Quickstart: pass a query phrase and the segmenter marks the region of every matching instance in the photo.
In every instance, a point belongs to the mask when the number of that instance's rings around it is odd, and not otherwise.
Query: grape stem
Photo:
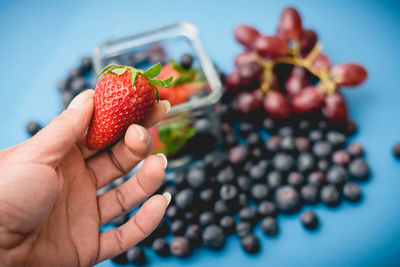
[[[292,40],[292,47],[289,54],[294,56],[285,56],[272,59],[266,59],[259,57],[258,60],[259,64],[263,67],[263,82],[260,89],[264,95],[271,89],[271,87],[273,80],[273,69],[276,64],[291,64],[291,65],[304,67],[306,69],[315,76],[319,78],[318,88],[323,92],[331,95],[336,92],[337,84],[338,80],[333,78],[330,74],[328,69],[326,68],[319,69],[314,67],[312,63],[318,55],[322,48],[322,44],[317,43],[305,58],[301,57],[299,49],[300,49],[300,44],[298,40]]]

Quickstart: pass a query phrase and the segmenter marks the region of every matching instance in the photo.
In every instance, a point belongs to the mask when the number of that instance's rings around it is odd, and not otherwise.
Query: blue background
[[[188,21],[198,26],[210,57],[225,71],[232,71],[234,55],[242,49],[233,39],[232,30],[238,24],[244,22],[257,26],[262,32],[271,34],[275,32],[280,12],[287,4],[292,4],[300,10],[305,26],[315,29],[333,63],[352,61],[361,63],[369,70],[368,81],[357,89],[344,92],[350,107],[350,115],[359,125],[359,133],[353,138],[364,145],[373,174],[372,179],[363,186],[364,200],[356,205],[345,203],[334,209],[329,209],[320,205],[315,208],[321,222],[321,229],[312,233],[303,230],[297,216],[279,216],[281,231],[277,238],[262,237],[262,253],[250,257],[242,251],[237,237],[230,237],[225,249],[220,252],[210,252],[204,249],[197,250],[192,257],[185,259],[169,258],[164,261],[150,253],[152,266],[182,266],[190,264],[194,266],[251,266],[357,266],[394,265],[399,262],[400,244],[400,165],[390,154],[391,145],[400,139],[400,124],[398,120],[400,108],[399,68],[400,20],[400,3],[395,1],[369,1],[361,0],[345,1],[187,1],[99,1],[0,1],[0,148],[11,146],[26,139],[25,124],[31,119],[37,119],[45,124],[61,110],[61,99],[55,85],[58,80],[66,76],[68,69],[78,64],[80,57],[89,54],[100,42],[182,21]],[[100,266],[112,266],[109,260]]]

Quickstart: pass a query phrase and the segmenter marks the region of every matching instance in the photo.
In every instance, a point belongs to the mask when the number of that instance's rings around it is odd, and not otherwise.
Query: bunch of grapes
[[[272,119],[287,119],[293,114],[309,114],[315,112],[321,113],[326,120],[335,123],[344,124],[349,121],[346,103],[341,92],[342,88],[359,85],[364,82],[367,77],[367,71],[363,66],[353,63],[342,63],[332,67],[329,59],[321,50],[321,46],[317,41],[317,34],[312,30],[303,28],[301,17],[297,10],[291,7],[286,7],[282,12],[277,32],[275,36],[263,35],[254,27],[247,25],[240,25],[235,29],[234,34],[237,41],[244,46],[245,50],[237,55],[235,59],[235,70],[227,76],[225,82],[227,93],[234,97],[233,108],[241,114],[250,116],[255,111],[264,110]]]

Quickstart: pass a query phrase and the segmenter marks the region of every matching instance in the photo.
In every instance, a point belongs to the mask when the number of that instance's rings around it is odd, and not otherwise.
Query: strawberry
[[[172,80],[172,76],[165,80],[153,79],[161,72],[161,66],[159,63],[144,71],[135,69],[132,67],[116,65],[110,65],[105,68],[99,73],[98,77],[104,74],[96,86],[94,98],[94,110],[92,119],[88,130],[86,142],[87,146],[90,150],[100,150],[117,141],[123,136],[130,125],[142,123],[155,103],[158,99],[158,92],[155,85],[162,87],[168,87]]]
[[[190,95],[201,90],[204,84],[198,81],[199,77],[198,73],[193,67],[188,70],[184,69],[173,61],[171,63],[163,66],[161,71],[157,78],[162,79],[172,76],[175,82],[168,88],[164,88],[158,87],[160,99],[165,99],[169,101],[172,106],[178,105],[187,101]]]

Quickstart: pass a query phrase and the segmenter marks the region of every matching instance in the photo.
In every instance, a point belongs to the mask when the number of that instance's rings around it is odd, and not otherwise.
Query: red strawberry
[[[176,85],[172,85],[168,88],[161,88],[159,85],[158,87],[160,99],[164,99],[169,101],[172,107],[173,106],[186,102],[191,94],[200,91],[203,87],[203,82],[194,81],[194,77],[190,77],[187,81],[180,83]],[[173,80],[176,81],[183,75],[187,74],[188,71],[180,69],[176,64],[172,62],[171,64],[164,65],[160,73],[157,77],[159,79],[164,79],[171,76],[175,79]],[[197,73],[191,69],[191,74],[195,75]]]
[[[142,123],[145,118],[148,114],[158,98],[158,93],[155,84],[167,88],[172,80],[172,77],[164,81],[154,79],[159,73],[162,66],[158,63],[144,72],[127,66],[111,65],[106,67],[98,76],[105,73],[96,86],[94,98],[94,110],[92,120],[87,133],[87,147],[91,150],[100,150],[117,141],[122,137],[129,126],[134,123]]]

